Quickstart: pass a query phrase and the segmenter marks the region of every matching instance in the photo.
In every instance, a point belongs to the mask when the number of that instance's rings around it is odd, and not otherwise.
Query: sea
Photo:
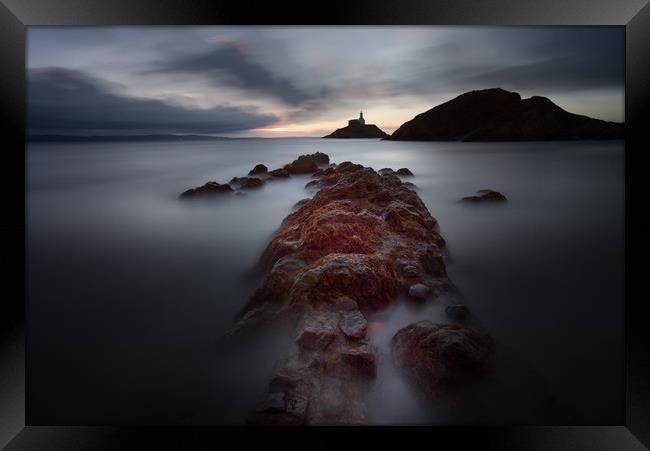
[[[218,196],[198,202],[181,201],[178,194],[208,181],[227,182],[234,176],[243,176],[259,162],[274,170],[304,153],[326,152],[334,163],[350,161],[375,168],[410,168],[419,195],[437,221],[448,247],[447,270],[472,313],[473,323],[495,338],[495,367],[483,378],[460,385],[436,399],[425,399],[390,359],[390,337],[403,326],[418,320],[449,322],[439,301],[416,305],[401,299],[392,308],[375,314],[371,337],[379,356],[377,379],[367,393],[368,422],[375,425],[526,424],[623,424],[625,416],[624,365],[624,141],[486,143],[244,138],[196,141],[29,143],[26,150],[27,364],[27,419],[30,424],[241,424],[262,400],[277,361],[293,346],[291,334],[269,331],[244,344],[231,345],[222,338],[265,275],[255,268],[263,249],[297,201],[314,195],[304,188],[309,175],[274,181],[242,195]],[[504,205],[467,205],[458,201],[482,189],[496,189],[509,199]]]

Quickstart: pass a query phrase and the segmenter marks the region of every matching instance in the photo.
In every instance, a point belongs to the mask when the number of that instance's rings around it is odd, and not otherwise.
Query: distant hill
[[[231,139],[224,137],[218,137],[206,135],[176,135],[170,134],[148,135],[102,135],[98,136],[64,135],[50,134],[48,135],[31,135],[27,136],[27,142],[82,142],[99,141],[104,142],[127,141],[187,141],[210,140],[218,140]]]
[[[333,133],[323,137],[324,138],[350,139],[357,138],[384,138],[390,136],[375,125],[373,124],[369,124],[365,125],[352,123],[346,127],[335,130]]]
[[[608,122],[567,112],[547,98],[535,96],[522,100],[520,94],[497,88],[468,92],[418,115],[398,128],[388,139],[392,140],[449,141],[535,141],[558,140],[599,139],[618,139],[623,137],[624,128],[622,123]]]

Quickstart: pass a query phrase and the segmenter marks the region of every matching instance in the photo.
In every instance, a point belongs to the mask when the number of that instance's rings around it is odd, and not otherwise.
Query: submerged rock
[[[488,335],[459,325],[437,324],[427,321],[420,321],[400,329],[392,339],[392,353],[395,364],[407,372],[424,392],[431,395],[436,393],[443,386],[457,383],[467,376],[478,374],[488,368],[493,351],[493,341]]]
[[[229,184],[220,184],[211,180],[202,186],[195,188],[187,190],[180,195],[181,198],[186,198],[198,196],[218,194],[219,193],[226,193],[234,191]]]
[[[250,171],[249,171],[248,175],[264,174],[268,172],[268,168],[264,165],[262,164],[258,164]]]
[[[410,286],[408,291],[410,296],[417,299],[424,299],[428,296],[430,292],[430,288],[423,284],[419,283]]]
[[[469,316],[469,309],[465,305],[459,304],[450,305],[445,308],[446,314],[452,319],[461,321],[465,319]]]
[[[469,203],[483,203],[502,202],[506,202],[507,198],[502,194],[496,191],[487,189],[477,190],[477,195],[473,196],[463,197],[460,202]]]
[[[254,177],[234,177],[229,183],[229,184],[237,187],[242,189],[259,188],[264,184],[264,180]]]
[[[329,165],[329,156],[320,152],[315,152],[317,153],[306,155],[302,155],[292,162],[284,166],[285,170],[292,174],[298,174],[313,173],[319,170],[319,166],[325,166]]]
[[[401,168],[394,172],[400,176],[413,176],[414,174],[407,168]]]
[[[278,168],[267,173],[270,175],[276,178],[286,178],[290,177],[290,172],[283,168]]]

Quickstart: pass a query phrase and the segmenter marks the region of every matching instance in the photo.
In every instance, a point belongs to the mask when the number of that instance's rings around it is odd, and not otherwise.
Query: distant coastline
[[[218,140],[233,139],[226,137],[218,137],[206,135],[185,135],[163,134],[133,135],[70,135],[48,134],[40,135],[26,135],[26,141],[31,142],[76,142],[99,141],[181,141],[214,140]]]
[[[71,135],[44,134],[40,135],[26,135],[26,142],[114,142],[177,141],[214,141],[229,140],[252,139],[320,139],[320,136],[293,136],[271,137],[252,136],[248,137],[232,137],[201,135],[175,135],[171,134],[149,135]]]

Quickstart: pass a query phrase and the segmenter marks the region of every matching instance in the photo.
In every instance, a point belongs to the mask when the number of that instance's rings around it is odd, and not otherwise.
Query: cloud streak
[[[82,71],[54,67],[51,68],[30,69],[28,73],[28,127],[31,133],[77,131],[137,132],[150,131],[170,133],[222,133],[253,129],[271,124],[278,119],[272,114],[263,114],[236,107],[216,107],[205,109],[195,109],[173,105],[159,100],[128,97],[116,93],[114,87]]]
[[[213,82],[217,87],[228,86],[240,89],[255,94],[262,95],[278,99],[288,105],[296,107],[304,107],[317,102],[322,99],[328,94],[327,89],[323,88],[314,92],[298,86],[293,80],[275,75],[272,71],[247,55],[244,43],[228,42],[218,42],[218,46],[203,53],[171,57],[167,60],[159,62],[144,72],[181,73],[190,74],[204,77]]]
[[[508,29],[466,32],[462,37],[458,34],[449,34],[434,45],[420,51],[413,60],[418,69],[401,88],[418,93],[430,91],[436,87],[442,86],[460,91],[493,87],[501,87],[506,89],[534,91],[537,95],[605,89],[622,89],[624,81],[624,59],[623,52],[624,36],[622,30],[613,28],[591,29],[580,28],[532,29],[515,29]],[[398,83],[395,88],[400,89]]]

